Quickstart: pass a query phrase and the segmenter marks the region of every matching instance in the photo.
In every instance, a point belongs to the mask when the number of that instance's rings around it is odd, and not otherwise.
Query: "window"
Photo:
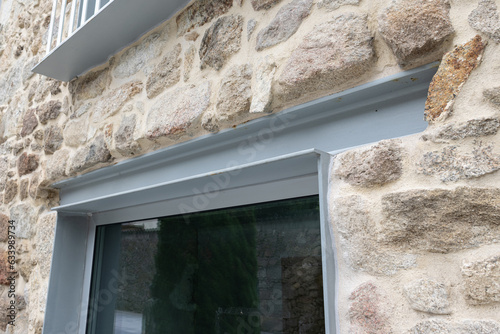
[[[404,135],[421,132],[427,125],[422,116],[429,83],[437,68],[431,64],[286,110],[213,135],[208,135],[55,184],[60,190],[60,206],[56,208],[58,216],[44,326],[44,334],[90,334],[127,332],[127,326],[136,326],[134,333],[142,333],[137,329],[155,325],[154,310],[173,307],[162,303],[167,297],[185,311],[185,319],[178,315],[179,321],[208,321],[216,333],[245,323],[245,318],[255,320],[250,328],[263,334],[272,324],[286,328],[290,316],[250,317],[263,310],[260,304],[267,292],[248,288],[260,284],[258,257],[246,253],[273,250],[255,244],[263,238],[252,238],[243,249],[236,247],[226,252],[247,259],[250,274],[239,277],[245,297],[237,302],[220,302],[197,315],[190,311],[204,298],[214,298],[210,287],[200,283],[201,277],[215,274],[201,269],[207,262],[202,258],[221,250],[206,244],[207,238],[224,239],[231,245],[231,235],[216,222],[236,221],[241,234],[245,230],[243,221],[250,221],[256,230],[275,225],[274,218],[284,223],[275,229],[292,234],[294,224],[319,222],[320,247],[307,256],[316,259],[304,262],[304,253],[280,249],[279,265],[269,268],[280,281],[282,292],[281,307],[285,309],[291,304],[287,290],[294,278],[285,273],[287,268],[303,265],[318,269],[319,256],[317,251],[321,250],[321,279],[313,288],[315,294],[322,285],[325,334],[335,334],[337,329],[335,292],[336,288],[334,240],[328,221],[328,177],[332,154],[346,148]],[[144,270],[152,286],[148,300],[137,299],[137,306],[125,304],[130,300],[135,301],[135,291],[147,291],[140,287],[125,289],[119,285],[127,281],[127,266],[134,266],[134,257],[124,255],[131,244],[138,245],[146,239],[159,244],[165,237],[183,234],[164,247],[184,249],[184,255],[160,246],[153,250],[142,249],[143,265],[153,269]],[[163,271],[177,279],[178,290],[157,284]],[[189,265],[172,270],[183,256],[189,257]],[[228,270],[226,280],[232,280],[243,271]],[[298,210],[309,205],[317,212],[308,213]],[[217,261],[237,263],[236,259],[217,257]],[[305,310],[298,308],[300,316],[307,317]],[[241,218],[253,214],[257,219],[251,220]],[[309,283],[296,282],[299,289]],[[304,240],[298,231],[297,243]],[[257,281],[255,277],[255,261],[257,257]],[[132,295],[122,294],[121,290],[129,290]],[[142,282],[134,277],[130,284]],[[268,212],[282,212],[270,217]],[[200,236],[196,243],[192,239],[194,235]],[[317,224],[312,235],[317,236]],[[314,219],[295,219],[304,216]]]
[[[324,321],[319,203],[318,196],[305,197],[167,217],[151,220],[101,226],[97,228],[88,326],[87,333],[202,333],[211,334],[234,333],[325,333]],[[115,285],[115,273],[120,273],[124,279]]]

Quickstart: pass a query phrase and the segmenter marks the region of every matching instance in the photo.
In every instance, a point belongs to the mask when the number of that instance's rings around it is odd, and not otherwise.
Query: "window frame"
[[[336,263],[335,239],[328,218],[328,183],[331,164],[336,153],[349,148],[382,140],[422,132],[427,125],[422,116],[429,83],[437,68],[435,63],[385,78],[264,117],[217,134],[204,136],[79,176],[54,184],[60,191],[60,206],[53,208],[58,214],[43,333],[50,334],[74,333],[85,334],[92,270],[96,226],[107,224],[277,200],[319,194],[320,211],[326,334],[338,333]]]

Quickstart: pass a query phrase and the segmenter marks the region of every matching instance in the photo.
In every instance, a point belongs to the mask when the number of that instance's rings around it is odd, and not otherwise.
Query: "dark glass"
[[[219,210],[160,218],[155,220],[98,227],[87,334],[150,334],[169,333],[190,334],[325,333],[322,284],[320,222],[317,196],[305,197]]]

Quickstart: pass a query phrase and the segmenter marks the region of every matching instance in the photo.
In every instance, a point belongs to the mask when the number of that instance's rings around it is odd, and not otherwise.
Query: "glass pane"
[[[322,284],[320,226],[317,196],[280,201],[124,224],[107,225],[98,228],[93,276],[88,333],[140,334],[175,333],[189,334],[292,333],[324,333],[324,318]]]

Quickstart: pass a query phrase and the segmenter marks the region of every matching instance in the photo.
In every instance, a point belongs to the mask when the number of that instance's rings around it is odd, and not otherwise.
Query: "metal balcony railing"
[[[95,67],[106,62],[111,56],[135,41],[142,35],[174,15],[188,4],[190,0],[53,0],[51,20],[47,37],[46,56],[33,68],[34,72],[63,81],[69,81]]]
[[[109,3],[113,2],[115,0],[72,0],[68,1],[64,0],[53,0],[51,19],[48,36],[46,53],[49,54],[52,50],[63,42],[63,38],[70,38],[77,29],[86,24],[93,16],[98,15],[101,10]],[[69,24],[65,26],[67,14],[67,5],[69,1],[71,8],[69,15]],[[59,20],[57,30],[57,36],[54,46],[53,42],[54,29],[56,28],[56,21]]]

